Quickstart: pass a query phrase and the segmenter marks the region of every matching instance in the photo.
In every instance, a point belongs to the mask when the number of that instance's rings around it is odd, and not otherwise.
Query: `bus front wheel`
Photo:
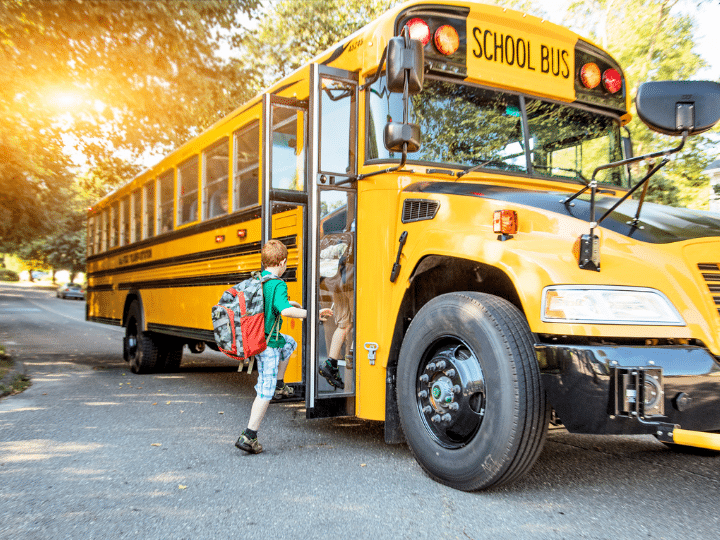
[[[401,348],[397,372],[397,398],[401,424],[411,451],[425,472],[437,481],[458,489],[469,491],[491,487],[513,480],[531,468],[543,448],[549,417],[549,411],[542,386],[531,333],[524,316],[509,302],[491,295],[473,292],[460,292],[439,296],[422,307],[409,327]]]
[[[129,308],[124,345],[124,357],[129,362],[131,371],[137,374],[153,373],[160,359],[161,352],[158,339],[152,332],[145,332],[141,330],[141,314],[139,306],[136,301]]]

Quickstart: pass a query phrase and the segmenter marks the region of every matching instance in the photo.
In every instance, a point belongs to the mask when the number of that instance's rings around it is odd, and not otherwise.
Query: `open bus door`
[[[307,302],[308,312],[308,360],[305,367],[306,394],[306,417],[311,418],[353,415],[355,411],[355,261],[356,190],[350,181],[357,173],[357,125],[358,77],[355,73],[315,64],[310,67],[310,86],[308,154],[309,201]],[[332,354],[338,363],[334,386],[320,374],[320,369]],[[319,310],[328,307],[333,310],[333,316],[325,321],[319,319]],[[337,379],[343,382],[337,386]]]
[[[306,263],[307,259],[306,239],[308,208],[307,142],[308,101],[265,94],[263,100],[262,161],[262,225],[261,238],[263,246],[269,239],[278,239],[288,247],[288,266],[283,278],[287,282],[289,298],[307,305],[306,286]],[[286,380],[299,380],[304,378],[307,343],[306,333],[301,320],[289,319],[283,327],[283,333],[294,333],[299,345],[295,360],[291,359],[285,375]]]

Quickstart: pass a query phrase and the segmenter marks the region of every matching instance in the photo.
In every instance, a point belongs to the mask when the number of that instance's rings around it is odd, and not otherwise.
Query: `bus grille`
[[[434,218],[439,208],[439,202],[425,199],[406,199],[403,206],[402,221],[404,223],[414,222],[424,220],[430,220]]]
[[[706,283],[711,294],[719,315],[720,313],[720,264],[716,263],[699,263],[698,267]]]

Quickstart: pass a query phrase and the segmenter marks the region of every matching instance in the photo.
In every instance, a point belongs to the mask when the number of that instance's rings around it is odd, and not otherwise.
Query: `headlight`
[[[686,326],[685,322],[664,294],[654,289],[637,287],[587,286],[547,286],[543,292],[541,321],[545,322],[570,323]]]

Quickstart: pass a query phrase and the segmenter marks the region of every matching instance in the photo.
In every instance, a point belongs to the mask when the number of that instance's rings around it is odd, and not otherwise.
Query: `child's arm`
[[[307,310],[297,307],[292,306],[286,308],[281,311],[281,315],[288,317],[294,318],[298,318],[303,319],[307,317]]]
[[[299,304],[296,302],[291,301],[292,307],[288,307],[281,311],[281,315],[288,317],[296,318],[300,318],[302,319],[307,317],[307,310],[301,308]],[[333,311],[329,308],[322,308],[319,313],[321,321],[325,321],[328,318],[333,315]]]

